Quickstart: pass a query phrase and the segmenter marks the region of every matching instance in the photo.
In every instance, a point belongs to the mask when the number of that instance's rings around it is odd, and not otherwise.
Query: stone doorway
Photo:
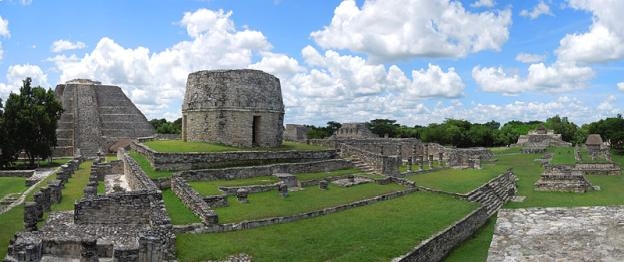
[[[252,129],[252,145],[255,146],[259,146],[259,141],[260,141],[259,137],[260,131],[260,125],[261,117],[259,116],[253,116]]]

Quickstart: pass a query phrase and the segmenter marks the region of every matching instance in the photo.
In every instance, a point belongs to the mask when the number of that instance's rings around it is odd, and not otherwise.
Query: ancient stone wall
[[[221,143],[229,145],[251,147],[251,146],[274,147],[280,146],[282,142],[284,108],[279,79],[269,74],[256,70],[245,69],[243,70],[222,70],[200,71],[189,74],[187,81],[185,96],[182,108],[183,117],[182,130],[182,140],[187,141],[200,141]]]
[[[370,131],[365,123],[343,123],[341,127],[332,135],[338,138],[377,138],[378,136]]]
[[[188,185],[184,179],[178,176],[173,176],[171,179],[171,189],[186,206],[191,210],[201,219],[204,224],[209,225],[213,225],[218,223],[218,216],[194,189]]]
[[[581,171],[585,174],[596,175],[621,175],[621,168],[613,163],[577,163],[574,167],[575,170]]]
[[[457,222],[428,239],[423,241],[411,251],[404,255],[393,259],[393,262],[403,261],[418,262],[441,261],[453,248],[472,236],[480,227],[484,225],[489,216],[488,212],[486,207],[481,207],[466,216]]]
[[[508,201],[514,196],[517,191],[517,177],[510,171],[507,172],[489,181],[485,184],[467,194],[467,198],[469,201],[478,202],[485,206],[489,215],[493,214]]]
[[[307,133],[309,130],[309,128],[302,125],[288,124],[287,123],[285,128],[284,135],[284,139],[290,141],[297,141],[301,142],[306,140],[307,138]]]
[[[162,199],[161,195],[155,192],[133,192],[131,193],[117,193],[104,195],[100,195],[93,199],[81,199],[75,203],[74,214],[74,222],[77,224],[149,224],[151,221],[152,210],[151,201],[158,201]]]
[[[241,179],[262,176],[268,176],[277,173],[289,173],[294,174],[308,172],[327,172],[344,168],[353,167],[352,163],[348,161],[340,159],[333,159],[329,160],[317,161],[298,163],[287,163],[259,166],[239,167],[216,169],[202,169],[198,170],[182,171],[177,173],[187,181],[205,181],[221,179],[231,180],[234,179]]]
[[[35,170],[0,170],[0,177],[30,177],[34,174]]]
[[[372,169],[381,174],[389,176],[396,176],[400,175],[399,168],[401,164],[401,156],[386,156],[379,154],[377,154],[357,148],[353,146],[345,144],[340,144],[340,153],[342,157],[354,157],[364,162],[369,165]]]
[[[174,171],[237,166],[252,165],[263,165],[277,163],[315,161],[332,159],[336,158],[337,154],[335,150],[307,151],[242,151],[214,153],[163,153],[157,152],[140,143],[132,142],[131,148],[146,156],[151,165],[157,170],[169,170]]]

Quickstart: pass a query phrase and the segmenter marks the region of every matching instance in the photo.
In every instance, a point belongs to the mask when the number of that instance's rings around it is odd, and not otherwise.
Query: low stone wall
[[[152,201],[158,201],[162,199],[160,192],[148,192],[150,191],[138,192],[134,191],[130,193],[117,193],[105,195],[99,195],[92,199],[82,199],[76,202],[74,208],[74,223],[79,224],[149,224],[152,220]]]
[[[240,189],[245,189],[250,193],[254,193],[267,192],[272,190],[276,190],[278,185],[280,184],[280,182],[276,182],[276,183],[264,185],[256,185],[238,186],[234,186],[228,187],[224,186],[220,186],[219,189],[227,195],[236,195],[237,190]]]
[[[286,163],[260,166],[238,167],[215,169],[202,169],[198,170],[182,171],[177,173],[187,181],[206,181],[222,179],[228,180],[250,178],[260,176],[269,176],[276,173],[290,173],[292,174],[310,172],[326,172],[344,168],[349,168],[354,166],[350,161],[339,159],[332,159],[330,160],[316,161],[300,163]]]
[[[204,224],[209,225],[213,225],[218,223],[218,216],[202,198],[195,190],[190,187],[182,177],[176,176],[171,177],[171,189],[186,206],[191,210],[201,219]]]
[[[134,141],[130,147],[146,157],[155,170],[165,170],[174,171],[213,168],[250,165],[263,165],[275,163],[300,162],[325,160],[337,158],[337,154],[335,150],[308,151],[241,151],[213,153],[165,153],[157,152],[140,143]]]
[[[612,163],[594,163],[596,164],[588,163],[577,163],[574,167],[575,170],[581,171],[585,174],[594,175],[620,175],[621,171],[620,167]]]
[[[35,170],[0,170],[0,177],[25,177],[27,178],[32,176],[35,172]]]
[[[119,149],[117,154],[118,158],[123,162],[123,173],[125,174],[128,184],[133,191],[145,190],[148,191],[157,191],[158,187],[147,175],[140,167],[137,162],[128,155],[123,148]]]
[[[386,156],[374,153],[360,149],[350,145],[344,144],[339,144],[340,152],[341,157],[354,157],[362,161],[371,167],[374,171],[387,176],[399,176],[400,174],[399,168],[402,162],[401,157],[399,156]]]
[[[371,204],[396,198],[418,191],[416,188],[410,188],[408,189],[384,194],[371,198],[333,207],[287,216],[283,216],[247,221],[237,223],[208,225],[204,226],[198,225],[180,226],[174,227],[176,233],[186,232],[195,233],[208,233],[225,232],[249,229],[266,226],[297,221],[299,220],[317,217],[326,215],[350,209],[365,206]]]
[[[417,262],[440,261],[456,246],[473,235],[480,227],[484,225],[490,215],[484,205],[460,220],[426,240],[423,241],[411,251],[400,257],[392,259],[393,262],[404,261]]]

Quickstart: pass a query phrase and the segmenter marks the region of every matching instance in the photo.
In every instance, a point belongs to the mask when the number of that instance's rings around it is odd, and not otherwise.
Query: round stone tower
[[[213,142],[236,146],[245,146],[276,147],[282,144],[284,110],[279,79],[272,75],[258,70],[242,69],[244,70],[216,70],[200,71],[189,74],[187,81],[184,101],[182,105],[183,122],[182,127],[182,137],[184,141],[196,141]]]

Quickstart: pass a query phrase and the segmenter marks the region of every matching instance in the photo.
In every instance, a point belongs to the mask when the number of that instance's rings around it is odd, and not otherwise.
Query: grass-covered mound
[[[178,234],[176,241],[178,261],[201,261],[222,259],[230,255],[242,253],[250,254],[255,261],[388,261],[409,251],[421,241],[452,224],[478,207],[476,203],[461,201],[449,196],[426,192],[418,192],[395,199],[312,219],[241,231],[211,234]]]
[[[214,143],[198,142],[185,142],[181,140],[153,140],[144,142],[145,145],[158,152],[182,153],[195,152],[213,153],[220,152],[245,151],[285,151],[289,150],[302,151],[310,151],[327,150],[328,148],[320,146],[288,141],[283,142],[282,146],[273,148],[251,147],[237,147]]]

